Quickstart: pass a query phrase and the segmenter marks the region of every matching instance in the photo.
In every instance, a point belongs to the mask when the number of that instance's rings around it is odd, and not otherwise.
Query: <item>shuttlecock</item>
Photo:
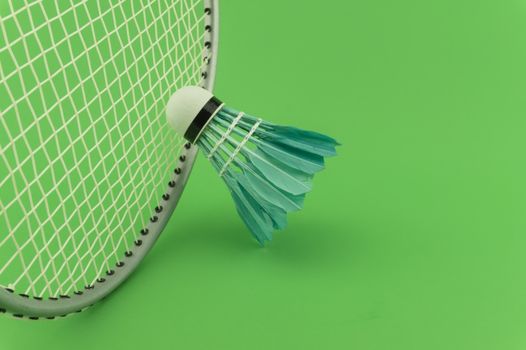
[[[239,214],[253,235],[260,244],[272,239],[272,234],[275,229],[283,229],[287,223],[287,213],[302,209],[305,195],[312,190],[312,179],[314,174],[324,169],[324,157],[336,155],[335,147],[339,144],[333,138],[314,132],[301,130],[293,127],[275,125],[226,106],[208,91],[199,87],[191,86],[179,89],[170,99],[167,106],[167,117],[169,122],[178,133],[190,142],[199,146],[229,188]]]

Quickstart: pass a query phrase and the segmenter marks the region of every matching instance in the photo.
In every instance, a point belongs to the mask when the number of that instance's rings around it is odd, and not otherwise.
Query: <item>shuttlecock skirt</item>
[[[334,139],[318,133],[285,126],[278,126],[224,106],[217,111],[201,132],[196,142],[229,188],[239,214],[249,229],[260,244],[272,239],[273,230],[285,228],[287,221],[287,213],[302,209],[305,195],[312,190],[312,181],[314,174],[324,169],[324,158],[336,155],[335,148],[338,144]]]

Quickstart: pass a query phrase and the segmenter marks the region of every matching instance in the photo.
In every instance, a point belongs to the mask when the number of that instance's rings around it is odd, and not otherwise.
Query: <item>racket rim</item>
[[[133,273],[152,248],[166,226],[180,199],[185,187],[197,155],[197,146],[186,143],[178,157],[173,174],[157,207],[152,210],[152,215],[147,226],[137,233],[138,236],[133,245],[111,271],[107,271],[105,275],[99,277],[93,285],[85,286],[84,290],[77,290],[68,295],[44,298],[27,295],[6,287],[0,287],[0,314],[10,314],[17,318],[27,318],[32,320],[45,319],[52,319],[83,311],[110,294],[126,281],[129,276]],[[212,92],[214,86],[218,54],[219,30],[219,0],[203,0],[205,15],[205,34],[202,48],[208,48],[209,56],[201,75],[201,85]]]

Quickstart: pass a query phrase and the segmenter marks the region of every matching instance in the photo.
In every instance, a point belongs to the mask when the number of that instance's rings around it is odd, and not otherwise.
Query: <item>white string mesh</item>
[[[93,283],[120,260],[147,221],[162,194],[183,141],[165,123],[164,110],[167,99],[179,86],[200,84],[204,51],[205,16],[202,0],[82,0],[2,0],[0,7],[0,285],[34,296],[57,296],[71,293]]]

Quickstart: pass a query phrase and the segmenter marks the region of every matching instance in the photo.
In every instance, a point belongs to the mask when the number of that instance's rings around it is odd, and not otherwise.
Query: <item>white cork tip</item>
[[[167,119],[169,123],[182,138],[192,122],[205,105],[214,95],[207,90],[197,86],[187,86],[177,90],[168,101],[166,111]]]

